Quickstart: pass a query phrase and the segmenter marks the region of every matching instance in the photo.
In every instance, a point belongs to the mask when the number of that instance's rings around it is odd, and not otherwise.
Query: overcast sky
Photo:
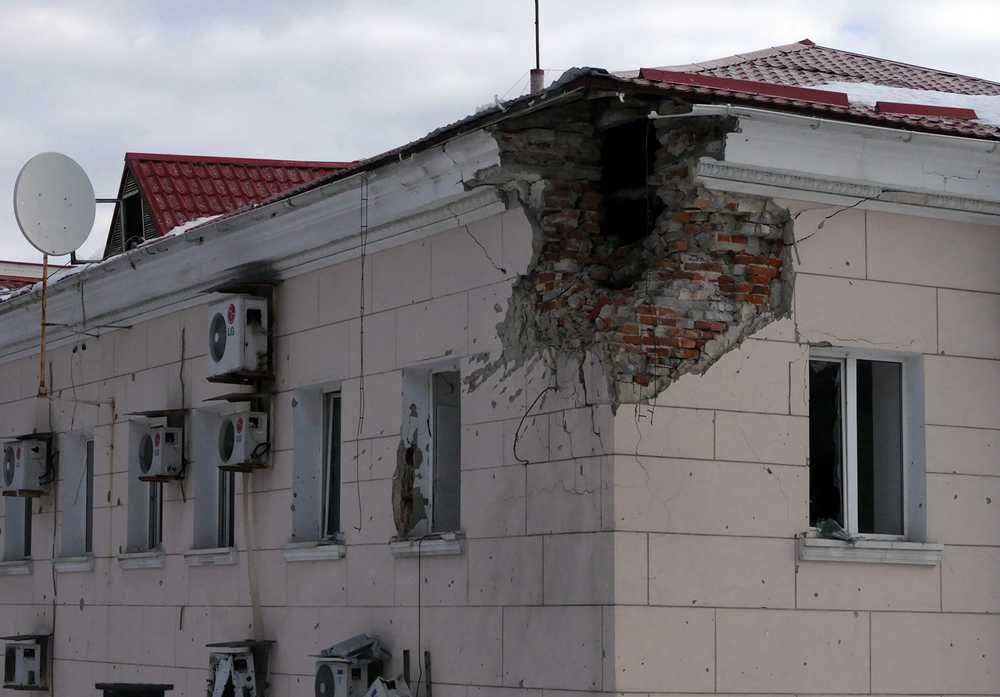
[[[136,151],[345,161],[368,156],[409,141],[469,113],[497,95],[508,98],[524,91],[533,61],[533,0],[351,0],[275,2],[258,0],[84,1],[4,0],[0,5],[0,75],[5,96],[0,112],[0,242],[0,259],[39,260],[40,256],[20,237],[10,205],[16,173],[28,158],[39,151],[58,150],[78,160],[92,178],[98,198],[115,196],[126,151]],[[621,69],[692,62],[809,38],[823,45],[1000,80],[1000,3],[995,0],[803,0],[541,0],[542,64],[554,76],[573,65]],[[112,206],[98,205],[98,221],[82,252],[94,256],[102,250]]]

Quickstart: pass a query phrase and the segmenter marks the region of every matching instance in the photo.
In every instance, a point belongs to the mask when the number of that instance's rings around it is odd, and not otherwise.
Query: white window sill
[[[59,573],[70,573],[89,572],[94,570],[95,564],[94,557],[91,553],[77,556],[55,558],[54,563],[55,571]]]
[[[290,543],[284,546],[282,550],[285,562],[297,562],[331,560],[336,560],[344,558],[346,554],[346,545],[338,543],[322,543],[313,541]]]
[[[460,555],[464,553],[464,533],[458,532],[444,533],[430,537],[406,539],[395,538],[389,542],[392,555],[396,558]]]
[[[165,564],[165,556],[163,552],[158,550],[148,551],[118,554],[117,558],[120,566],[123,570],[163,568]]]
[[[933,566],[939,564],[943,555],[943,545],[936,543],[925,543],[890,540],[860,539],[853,542],[812,537],[798,539],[798,560],[803,561],[835,561],[855,563],[899,564]]]
[[[30,559],[20,559],[0,562],[0,576],[30,575],[32,572],[32,560]]]
[[[188,567],[197,566],[225,566],[237,564],[237,555],[235,547],[224,547],[220,548],[192,549],[184,553],[185,561]]]

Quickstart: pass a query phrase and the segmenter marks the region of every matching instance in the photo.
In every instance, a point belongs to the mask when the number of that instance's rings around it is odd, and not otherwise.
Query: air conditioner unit
[[[260,464],[266,460],[268,447],[267,414],[262,412],[241,412],[223,417],[219,427],[218,442],[219,457],[222,465]]]
[[[46,441],[42,440],[25,439],[3,443],[3,494],[10,496],[36,496],[44,493],[46,485],[43,481],[47,471],[48,450]]]
[[[228,697],[228,695],[237,695],[241,697],[259,697],[254,660],[252,651],[213,653],[210,657],[210,675],[208,681],[208,694],[212,697]]]
[[[182,429],[170,427],[155,427],[144,430],[140,438],[138,453],[139,475],[141,479],[150,478],[177,478],[181,476],[183,471],[182,442]]]
[[[376,679],[381,677],[384,663],[391,656],[382,647],[378,638],[364,634],[360,634],[338,643],[322,651],[315,663],[315,681],[314,685],[316,697],[364,697]]]
[[[8,637],[4,649],[4,688],[35,690],[44,690],[48,688],[48,661],[47,650],[48,638],[41,636],[27,636]]]
[[[268,352],[268,339],[269,323],[267,303],[266,299],[244,295],[233,295],[213,306],[209,314],[209,377],[235,373],[267,371],[269,367]]]

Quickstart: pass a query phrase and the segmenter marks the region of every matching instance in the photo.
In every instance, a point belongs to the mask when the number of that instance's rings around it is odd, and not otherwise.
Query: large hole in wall
[[[606,235],[618,238],[624,244],[639,241],[650,232],[657,215],[657,199],[649,184],[649,177],[655,161],[655,150],[659,143],[651,132],[653,124],[647,119],[642,119],[604,131],[601,145],[601,184],[604,200],[604,209],[602,217],[602,229]]]

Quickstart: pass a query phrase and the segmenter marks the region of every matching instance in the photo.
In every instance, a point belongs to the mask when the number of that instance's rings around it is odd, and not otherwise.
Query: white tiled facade
[[[476,354],[500,355],[496,325],[505,315],[513,280],[531,261],[532,230],[520,209],[286,280],[276,289],[271,467],[252,475],[253,556],[264,638],[274,639],[272,696],[309,695],[312,690],[312,653],[359,632],[378,634],[392,651],[391,674],[402,670],[402,649],[431,651],[436,697],[566,697],[576,693],[1000,695],[1000,229],[861,210],[845,210],[817,229],[829,206],[797,217],[793,316],[778,320],[720,359],[703,375],[685,375],[649,404],[611,409],[599,370],[589,365],[586,394],[575,362],[559,357],[556,377],[541,359],[496,374],[462,398],[462,554],[399,559],[393,555],[392,481],[401,429],[401,370],[437,360],[459,360],[466,376],[483,364]],[[248,637],[252,618],[238,479],[235,565],[190,566],[183,554],[192,547],[195,500],[177,484],[164,485],[163,568],[123,569],[116,556],[126,547],[128,413],[177,406],[199,408],[227,387],[206,382],[206,306],[196,306],[50,352],[52,402],[38,403],[36,356],[0,365],[0,428],[5,436],[29,431],[51,408],[52,430],[92,432],[95,442],[94,571],[55,574],[57,593],[53,604],[54,497],[35,499],[31,574],[0,576],[0,634],[47,632],[55,625],[55,682],[58,695],[87,694],[97,681],[170,682],[177,697],[204,694],[208,655],[205,643]],[[797,561],[795,538],[808,527],[808,343],[922,354],[926,395],[927,540],[945,544],[942,563],[932,566]],[[292,519],[294,389],[339,383],[343,398],[342,559],[286,562]],[[541,390],[558,379],[559,386],[526,412]],[[366,408],[357,440],[362,379]]]

